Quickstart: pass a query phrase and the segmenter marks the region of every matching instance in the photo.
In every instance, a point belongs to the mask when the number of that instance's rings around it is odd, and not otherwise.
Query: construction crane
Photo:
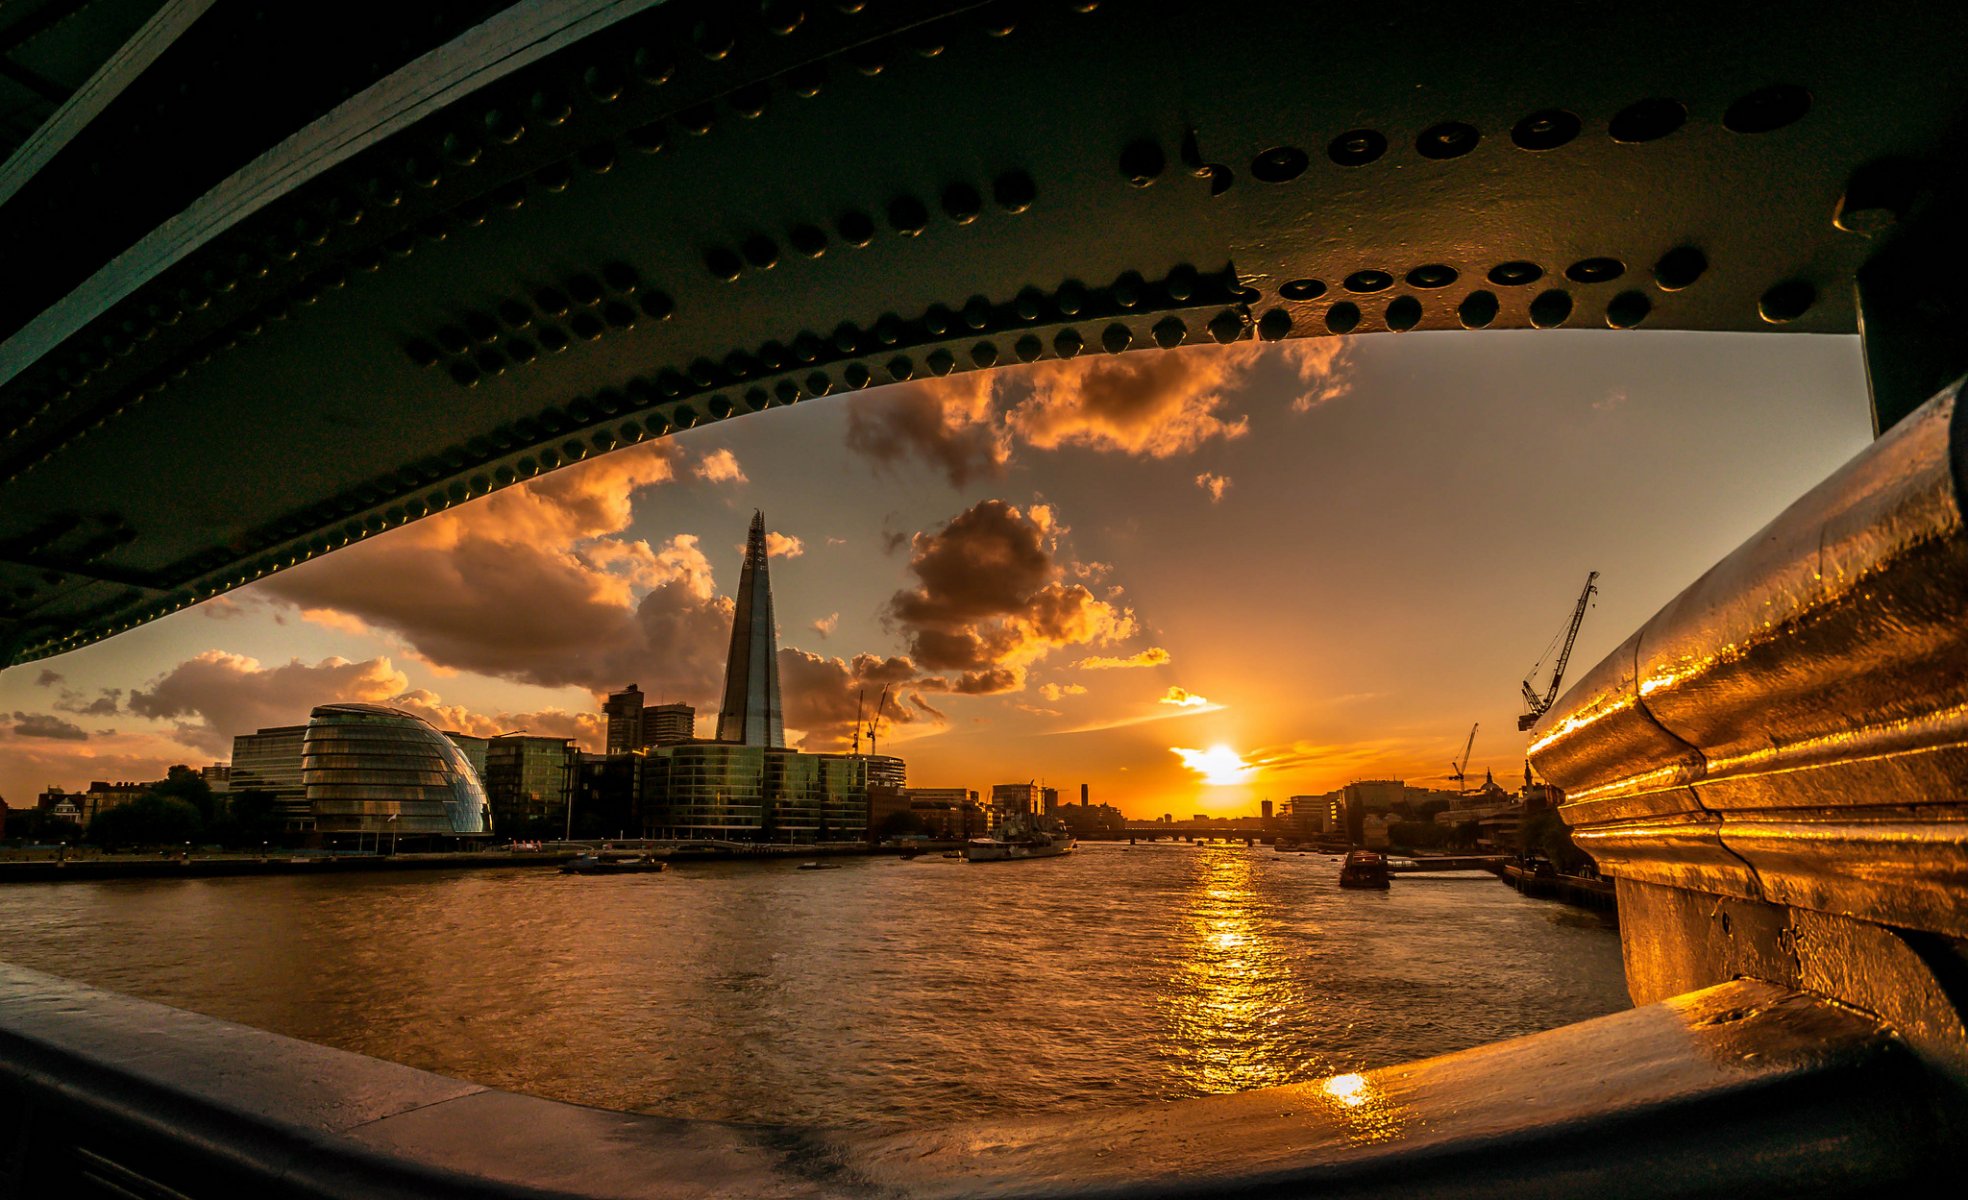
[[[1568,625],[1533,666],[1520,685],[1528,711],[1518,718],[1518,729],[1527,731],[1549,710],[1557,698],[1562,679],[1585,613],[1596,590],[1597,571],[1591,571],[1578,599]],[[1559,646],[1560,637],[1563,641],[1553,667],[1549,684],[1541,695],[1533,683],[1552,649]]]
[[[857,713],[853,729],[853,755],[859,757],[861,752],[860,748],[863,725],[863,718],[865,706],[865,687],[857,692]]]
[[[878,753],[877,741],[879,724],[884,710],[888,686],[884,685],[879,697],[876,712],[867,725],[870,756]]]
[[[1466,794],[1466,772],[1473,748],[1473,741],[1480,723],[1473,723],[1466,743],[1465,750],[1460,762],[1451,762],[1452,769],[1448,778],[1456,783],[1458,794]]]

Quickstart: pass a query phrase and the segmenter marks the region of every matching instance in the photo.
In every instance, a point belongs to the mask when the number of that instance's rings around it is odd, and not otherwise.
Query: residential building
[[[642,720],[643,746],[667,745],[690,741],[695,738],[695,708],[690,704],[672,703],[644,707]]]
[[[900,789],[906,787],[906,762],[897,756],[868,754],[860,756],[865,763],[869,786],[886,786]]]
[[[783,748],[785,744],[774,618],[769,577],[767,539],[762,513],[755,512],[748,537],[736,600],[723,697],[717,728],[717,741],[764,748]]]

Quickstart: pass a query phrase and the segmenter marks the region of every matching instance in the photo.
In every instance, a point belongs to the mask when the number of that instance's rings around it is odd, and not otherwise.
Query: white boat
[[[970,863],[1007,861],[1053,857],[1071,853],[1077,846],[1076,840],[1063,822],[1055,819],[1042,828],[1022,818],[1014,817],[1001,826],[992,837],[971,839],[964,848],[963,855]]]

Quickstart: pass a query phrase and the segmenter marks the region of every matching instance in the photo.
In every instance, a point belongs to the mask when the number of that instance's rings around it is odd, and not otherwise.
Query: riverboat
[[[595,855],[583,854],[562,866],[560,873],[582,875],[604,875],[658,873],[666,870],[668,865],[665,861],[644,856],[626,859],[605,859]]]
[[[971,863],[1008,861],[1054,857],[1071,853],[1078,843],[1063,822],[1055,819],[1044,827],[1039,827],[1022,818],[1014,817],[1004,823],[992,837],[971,839],[963,849],[964,858]]]
[[[1343,889],[1388,889],[1390,885],[1386,859],[1378,853],[1368,850],[1354,850],[1347,854],[1340,871],[1339,886]]]
[[[801,863],[796,869],[803,871],[841,869],[841,864],[815,860]]]

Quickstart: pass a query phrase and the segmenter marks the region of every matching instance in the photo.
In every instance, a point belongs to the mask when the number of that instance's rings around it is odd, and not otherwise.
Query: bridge
[[[1191,1103],[880,1134],[741,1128],[558,1106],[290,1041],[6,968],[0,985],[0,1194],[832,1195],[1519,1194],[1878,1193],[1958,1169],[1968,1076],[1968,718],[1968,416],[1957,403],[1968,347],[1961,335],[1968,12],[1958,6],[1592,6],[1525,16],[1475,5],[1403,13],[1286,3],[595,0],[313,5],[52,2],[0,14],[0,262],[0,664],[60,655],[344,546],[619,447],[886,383],[1087,355],[1427,329],[1661,329],[1863,334],[1877,442],[1690,586],[1569,691],[1534,730],[1533,762],[1568,794],[1563,816],[1616,884],[1633,1012],[1420,1064]],[[1641,465],[1613,502],[1647,503]]]

